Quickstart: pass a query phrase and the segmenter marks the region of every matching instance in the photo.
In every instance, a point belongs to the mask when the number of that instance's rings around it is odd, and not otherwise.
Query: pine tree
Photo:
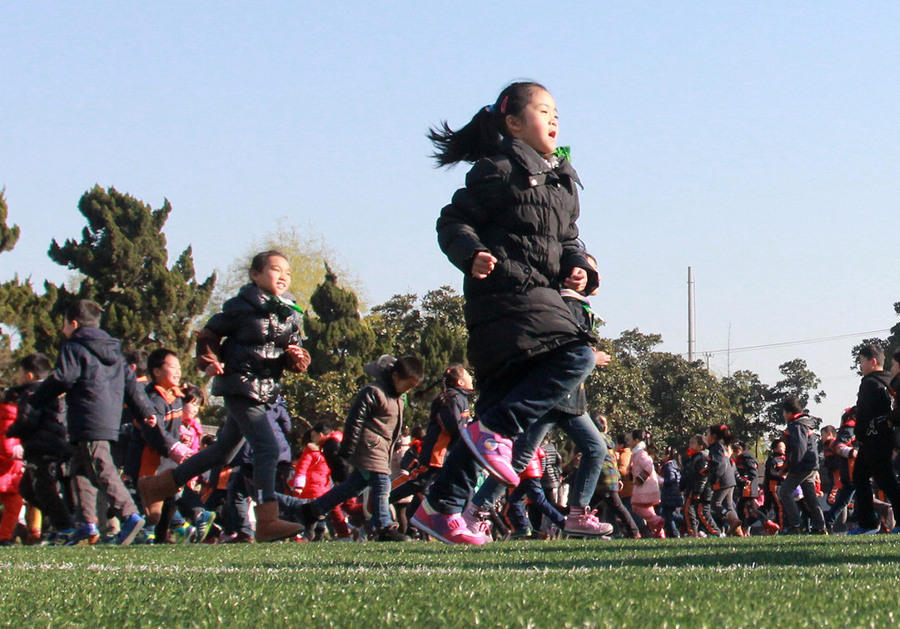
[[[111,188],[106,190],[97,186],[83,195],[79,203],[79,211],[88,220],[80,242],[70,239],[60,246],[54,239],[48,253],[51,259],[83,275],[76,297],[94,299],[104,308],[102,326],[112,335],[121,339],[126,347],[137,348],[168,347],[183,355],[190,354],[192,332],[196,318],[203,312],[215,284],[215,273],[199,284],[195,278],[191,246],[184,250],[170,269],[167,265],[168,255],[163,228],[172,208],[167,200],[156,210],[131,196]]]
[[[9,251],[13,249],[20,235],[20,229],[17,225],[9,226],[7,224],[8,207],[5,197],[5,187],[0,192],[0,252]]]
[[[316,288],[309,300],[314,316],[307,311],[304,318],[304,328],[308,339],[304,344],[310,353],[312,361],[308,372],[313,377],[336,371],[351,374],[361,374],[363,364],[370,358],[375,345],[374,333],[369,325],[361,319],[358,309],[358,299],[353,291],[338,286],[338,278],[326,263],[326,273],[324,281]]]

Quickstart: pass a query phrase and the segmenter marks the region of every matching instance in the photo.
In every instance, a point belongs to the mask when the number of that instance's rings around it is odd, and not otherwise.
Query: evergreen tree
[[[170,269],[167,265],[168,255],[163,228],[172,208],[167,200],[156,210],[131,196],[111,188],[106,190],[96,186],[83,195],[79,203],[79,211],[88,220],[80,242],[70,239],[62,245],[52,241],[48,254],[52,260],[83,275],[76,297],[96,300],[104,309],[102,325],[111,335],[121,339],[126,347],[137,348],[170,347],[184,356],[191,354],[192,334],[195,321],[205,308],[215,284],[215,273],[199,284],[195,278],[191,246],[184,250]]]
[[[311,356],[311,363],[308,372],[313,377],[336,371],[357,375],[362,374],[362,366],[372,355],[375,345],[375,338],[372,329],[361,317],[358,310],[358,300],[355,292],[338,286],[338,278],[326,263],[326,273],[324,281],[316,288],[310,299],[312,314],[308,310],[304,317],[304,328],[308,339],[304,344]]]
[[[5,188],[0,189],[0,252],[9,251],[13,249],[20,235],[20,229],[17,225],[9,226],[7,224],[8,207],[5,197]]]

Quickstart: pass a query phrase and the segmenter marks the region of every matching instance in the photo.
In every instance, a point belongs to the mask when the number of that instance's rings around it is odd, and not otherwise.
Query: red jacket
[[[17,405],[12,403],[1,403],[0,408],[0,493],[16,493],[25,468],[22,459],[13,459],[13,448],[20,445],[19,439],[6,436],[7,431],[17,418]]]
[[[527,467],[520,474],[520,478],[524,479],[533,478],[541,478],[543,475],[543,459],[547,457],[542,447],[539,447],[533,458]]]
[[[299,497],[303,499],[316,499],[328,491],[331,485],[331,470],[323,454],[319,448],[309,444],[304,449],[295,466],[294,486],[299,492]]]

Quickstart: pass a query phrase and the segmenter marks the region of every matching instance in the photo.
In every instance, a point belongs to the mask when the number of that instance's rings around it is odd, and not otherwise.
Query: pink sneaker
[[[426,499],[421,504],[411,519],[410,525],[431,536],[447,544],[467,544],[479,546],[485,544],[485,539],[480,535],[476,535],[469,531],[460,513],[450,515],[440,513],[431,508]]]
[[[480,511],[470,503],[468,504],[462,513],[462,518],[466,526],[470,533],[480,536],[484,539],[484,543],[489,543],[493,541],[493,536],[491,530],[491,526],[488,520],[489,513],[484,511]]]
[[[596,517],[596,511],[590,511],[586,508],[582,507],[571,507],[565,522],[563,532],[568,535],[579,536],[605,536],[609,535],[614,531],[613,526],[608,523],[602,522]]]
[[[479,420],[467,425],[461,432],[462,438],[480,464],[501,482],[511,487],[519,485],[519,474],[513,470],[511,463],[512,453],[512,441],[484,427]]]

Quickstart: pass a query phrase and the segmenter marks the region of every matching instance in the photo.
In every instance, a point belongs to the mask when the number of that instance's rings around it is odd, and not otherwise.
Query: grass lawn
[[[900,621],[900,536],[759,538],[744,539],[505,542],[478,548],[449,547],[438,543],[325,543],[213,546],[28,548],[14,547],[0,549],[0,626],[167,627],[226,625],[236,627],[443,627],[736,627],[896,627]]]

